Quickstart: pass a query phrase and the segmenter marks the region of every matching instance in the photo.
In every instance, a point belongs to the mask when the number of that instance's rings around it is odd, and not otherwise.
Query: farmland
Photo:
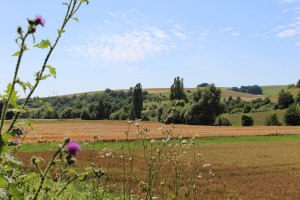
[[[211,165],[212,176],[197,181],[199,196],[206,199],[299,199],[300,193],[297,186],[300,182],[300,160],[298,155],[300,150],[300,135],[300,127],[265,127],[261,126],[249,127],[219,127],[178,125],[174,128],[169,126],[174,132],[173,137],[178,138],[178,136],[189,137],[196,136],[201,137],[193,139],[197,146],[193,151],[201,153],[201,163]],[[128,128],[128,123],[124,121],[98,121],[88,122],[72,120],[68,121],[36,121],[35,126],[35,133],[29,133],[26,140],[27,144],[23,144],[17,156],[27,165],[32,155],[42,157],[45,161],[49,160],[58,143],[35,143],[39,140],[52,141],[61,141],[65,137],[70,137],[75,140],[82,140],[82,151],[77,158],[77,163],[73,168],[80,171],[89,166],[91,162],[109,172],[109,177],[107,185],[110,191],[122,191],[122,185],[124,181],[122,168],[121,149],[127,146],[127,141],[118,141],[126,138],[124,133]],[[134,194],[139,194],[139,182],[146,179],[147,166],[143,157],[143,145],[141,141],[130,141],[128,145],[136,148],[133,170],[132,189]],[[148,137],[153,138],[161,137],[159,128],[162,124],[150,122],[141,122],[138,127],[132,123],[129,132],[130,139],[135,138],[137,128],[147,127],[150,131]],[[104,156],[108,149],[115,155],[111,158]],[[190,156],[184,156],[181,161],[186,163],[190,162]],[[171,175],[166,177],[165,182],[172,182]],[[173,144],[180,143],[182,139],[174,139]],[[188,146],[183,146],[182,149],[191,153]],[[99,136],[100,140],[92,139],[95,134]],[[188,171],[183,171],[183,175],[188,175]],[[156,190],[159,194],[163,195],[162,191]],[[128,160],[126,165],[129,169]]]
[[[129,126],[127,121],[101,120],[86,121],[80,120],[39,120],[34,123],[35,130],[27,134],[25,142],[48,142],[61,141],[65,138],[70,137],[75,140],[82,141],[92,141],[96,135],[99,139],[108,141],[113,140],[122,140],[126,139],[125,131],[127,130]],[[180,136],[185,137],[207,137],[230,136],[254,136],[263,135],[286,134],[296,134],[300,133],[300,126],[276,126],[268,127],[264,126],[244,127],[229,127],[182,125],[179,124],[175,126],[171,125],[165,125],[171,129],[174,129],[174,136],[176,137]],[[142,122],[139,128],[146,127],[150,130],[148,134],[150,138],[162,138],[162,134],[159,129],[163,124],[155,122]],[[129,133],[129,139],[136,139],[136,133],[133,131]]]

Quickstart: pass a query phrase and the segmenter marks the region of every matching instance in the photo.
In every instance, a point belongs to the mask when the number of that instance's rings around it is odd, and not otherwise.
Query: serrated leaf
[[[18,84],[21,86],[24,92],[25,93],[26,93],[26,89],[28,88],[31,89],[32,85],[28,82],[24,83],[26,82],[23,82],[19,79],[17,79],[16,82]]]
[[[24,198],[24,196],[18,188],[13,184],[9,183],[8,188],[8,190],[10,194],[13,198],[15,200],[23,200]]]
[[[43,40],[39,43],[33,46],[35,47],[44,49],[49,47],[50,45],[51,47],[51,44],[49,40],[47,39],[48,40]]]
[[[18,51],[14,53],[13,52],[12,56],[19,56],[20,54],[20,52]]]
[[[16,93],[15,89],[12,88],[12,84],[10,82],[7,87],[7,88],[6,92],[5,90],[7,98],[11,92],[10,100],[9,98],[9,102],[14,108],[18,108],[17,99],[18,101],[17,92]]]
[[[0,175],[0,187],[3,188],[7,186],[8,182],[3,175]]]
[[[77,17],[73,17],[72,19],[78,22],[79,22],[79,19]]]
[[[48,68],[51,75],[56,78],[56,68],[53,67],[49,65],[47,65],[46,68]]]
[[[58,34],[60,35],[66,31],[62,29],[58,29]]]
[[[48,75],[45,75],[39,78],[40,80],[44,80],[52,76],[51,74],[46,74]]]

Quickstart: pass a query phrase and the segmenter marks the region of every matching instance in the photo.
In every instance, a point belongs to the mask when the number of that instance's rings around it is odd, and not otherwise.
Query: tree
[[[96,106],[95,111],[96,119],[98,119],[102,120],[106,118],[105,107],[104,101],[103,98],[99,98],[98,102]]]
[[[296,97],[295,102],[295,103],[300,104],[300,89]]]
[[[292,104],[294,103],[293,95],[288,91],[285,92],[283,89],[279,92],[278,103],[278,107],[279,109],[283,109],[287,108]]]
[[[221,90],[216,88],[213,83],[207,87],[203,89],[199,89],[193,96],[193,102],[189,109],[186,113],[186,121],[188,124],[192,124],[197,125],[195,124],[204,125],[213,125],[217,116],[223,112],[224,108],[224,107],[220,102],[221,94]]]
[[[90,119],[90,114],[88,110],[87,109],[83,109],[85,110],[82,110],[80,117],[82,120],[90,120],[91,118]]]
[[[242,126],[253,126],[254,122],[254,121],[252,117],[248,115],[242,115],[241,120]]]
[[[281,123],[279,121],[276,113],[275,113],[271,115],[266,117],[266,125],[269,126],[281,126]]]
[[[170,100],[186,100],[186,96],[184,92],[184,88],[183,79],[178,76],[174,78],[174,82],[171,86],[170,91]]]
[[[133,93],[132,98],[133,106],[135,118],[140,119],[141,119],[141,114],[143,107],[143,98],[142,85],[139,83],[135,85],[133,89]]]
[[[232,125],[228,118],[224,116],[220,115],[222,116],[219,116],[217,117],[215,125],[218,126],[231,126]]]
[[[198,84],[197,87],[206,87],[210,85],[207,83],[200,83],[202,84]]]
[[[300,88],[300,79],[299,79],[296,85],[297,88]]]
[[[294,104],[289,107],[284,115],[284,119],[286,124],[289,125],[293,126],[300,125],[300,111],[299,107],[295,104]]]

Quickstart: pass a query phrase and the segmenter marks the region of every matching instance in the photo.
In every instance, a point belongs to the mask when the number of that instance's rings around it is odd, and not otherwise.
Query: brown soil
[[[219,144],[199,145],[196,150],[203,154],[203,163],[210,163],[214,176],[209,177],[209,179],[202,179],[197,181],[199,196],[205,199],[296,199],[300,199],[300,192],[299,188],[300,182],[300,141],[294,141],[292,142],[278,142],[244,143]],[[110,161],[111,163],[110,173],[108,184],[111,189],[115,191],[121,191],[123,179],[122,161],[120,157],[118,149],[114,149],[115,155]],[[86,151],[79,154],[75,168],[81,170],[88,166],[91,162],[102,167],[107,172],[108,158],[101,158],[100,152],[93,151],[93,152]],[[137,153],[134,162],[133,173],[134,171],[133,184],[133,189],[137,195],[140,181],[144,181],[147,174],[146,164],[143,158],[142,149],[136,151]],[[25,163],[29,163],[29,159],[32,154],[45,158],[45,160],[49,160],[52,152],[44,153],[19,153],[18,155]],[[163,174],[171,180],[170,172],[164,170]],[[128,157],[127,156],[126,167],[128,173],[129,167]],[[182,161],[189,160],[191,156],[186,156]],[[183,169],[184,173],[188,173],[188,170]]]

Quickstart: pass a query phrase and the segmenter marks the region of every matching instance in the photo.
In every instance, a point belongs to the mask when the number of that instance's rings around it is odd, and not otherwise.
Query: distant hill
[[[242,97],[240,98],[245,101],[250,101],[257,98],[261,98],[270,97],[270,99],[274,102],[276,102],[278,98],[278,93],[279,93],[281,89],[287,89],[287,85],[272,85],[268,86],[259,86],[261,87],[263,91],[263,95],[256,95],[245,93],[235,91],[231,90],[231,87],[217,87],[221,89],[222,93],[222,98],[229,98],[227,97],[231,96],[234,98],[238,97]],[[151,94],[161,94],[167,96],[169,96],[170,88],[143,88],[143,91],[147,91]],[[75,95],[79,95],[85,94],[89,95],[100,94],[105,91],[91,91],[93,92],[77,93]],[[186,88],[184,89],[187,94],[190,93],[194,93],[199,88]],[[289,89],[295,97],[296,94],[297,96],[298,88],[291,88],[293,89]],[[118,90],[113,90],[116,91],[127,91],[130,89],[116,89]],[[75,96],[73,95],[75,94],[70,94],[66,95],[61,95],[64,96]]]

